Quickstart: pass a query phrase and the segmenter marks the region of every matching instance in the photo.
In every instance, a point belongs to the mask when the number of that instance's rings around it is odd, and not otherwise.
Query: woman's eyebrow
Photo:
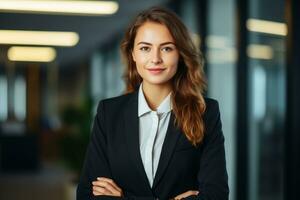
[[[161,43],[160,46],[167,45],[169,44],[176,45],[172,42],[163,42],[165,43]]]
[[[153,45],[151,43],[145,42],[140,42],[136,45],[144,44],[147,45]]]
[[[152,44],[148,42],[142,42],[144,41],[137,43],[137,45],[143,44],[146,45],[150,45],[151,47]],[[165,43],[161,43],[160,46],[166,45],[170,44],[175,45],[173,42],[163,42]]]

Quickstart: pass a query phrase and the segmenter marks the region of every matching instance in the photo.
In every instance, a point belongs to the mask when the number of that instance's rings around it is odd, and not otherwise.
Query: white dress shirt
[[[165,98],[159,106],[156,111],[151,110],[145,98],[141,84],[139,89],[138,100],[138,105],[139,127],[139,136],[140,152],[145,171],[147,175],[151,187],[152,187],[160,156],[162,147],[166,134],[170,118],[172,108],[170,99],[171,93]]]

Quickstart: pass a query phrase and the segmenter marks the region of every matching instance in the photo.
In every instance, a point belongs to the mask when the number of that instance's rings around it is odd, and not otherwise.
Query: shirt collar
[[[150,107],[149,107],[144,95],[142,87],[142,83],[141,83],[139,88],[138,97],[138,115],[139,117],[147,113],[152,111]],[[159,106],[156,112],[159,114],[167,113],[171,111],[172,110],[171,97],[171,91],[166,98],[165,96],[165,98]]]

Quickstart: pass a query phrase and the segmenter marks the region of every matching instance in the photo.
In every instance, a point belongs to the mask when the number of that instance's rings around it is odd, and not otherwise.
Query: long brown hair
[[[193,43],[186,27],[176,14],[166,9],[158,7],[153,7],[138,14],[131,25],[129,26],[121,43],[121,49],[123,57],[127,67],[125,71],[126,93],[132,92],[138,88],[142,80],[136,69],[136,65],[132,57],[132,53],[136,34],[139,27],[148,21],[162,24],[166,26],[169,30],[174,39],[176,47],[178,50],[180,55],[177,72],[172,79],[172,106],[176,124],[183,132],[189,141],[194,145],[202,142],[204,135],[204,128],[203,114],[206,108],[204,98],[202,94],[206,86],[203,70],[203,61],[202,56]]]

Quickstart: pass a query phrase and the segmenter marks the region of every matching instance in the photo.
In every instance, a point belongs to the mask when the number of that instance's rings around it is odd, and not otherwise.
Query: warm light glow
[[[199,34],[195,33],[190,33],[191,38],[194,44],[197,48],[199,48],[201,44],[201,38]]]
[[[217,64],[232,63],[236,62],[237,58],[237,54],[236,49],[232,47],[227,47],[229,48],[219,49],[209,49],[206,54],[207,59],[208,63],[213,64]]]
[[[206,43],[207,47],[211,48],[220,49],[224,49],[228,48],[229,44],[228,40],[227,38],[223,36],[213,35],[208,35],[206,39]]]
[[[48,47],[19,47],[15,46],[8,49],[8,59],[12,61],[20,61],[39,62],[50,62],[54,60],[56,56],[56,52],[54,48]]]
[[[250,31],[264,33],[277,35],[281,35],[283,36],[287,35],[287,25],[284,23],[275,22],[263,20],[253,19],[248,19],[247,22],[247,29]]]
[[[230,42],[229,38],[222,35],[208,35],[206,38],[206,44],[208,48],[206,55],[208,63],[213,64],[219,64],[232,63],[236,62],[237,58],[237,53],[235,48],[233,47],[232,42]]]
[[[119,6],[117,2],[111,1],[84,1],[60,0],[62,1],[56,0],[42,0],[44,1],[38,0],[0,0],[0,11],[11,12],[34,13],[60,14],[83,15],[102,15],[113,14],[117,12]]]
[[[273,57],[273,50],[270,46],[266,45],[254,44],[250,44],[247,49],[247,53],[248,57],[255,59],[272,59]]]
[[[66,32],[44,31],[35,31],[13,30],[0,30],[0,44],[12,44],[33,45],[38,45],[59,46],[74,46],[78,43],[79,39],[79,35],[77,33],[73,32]]]

